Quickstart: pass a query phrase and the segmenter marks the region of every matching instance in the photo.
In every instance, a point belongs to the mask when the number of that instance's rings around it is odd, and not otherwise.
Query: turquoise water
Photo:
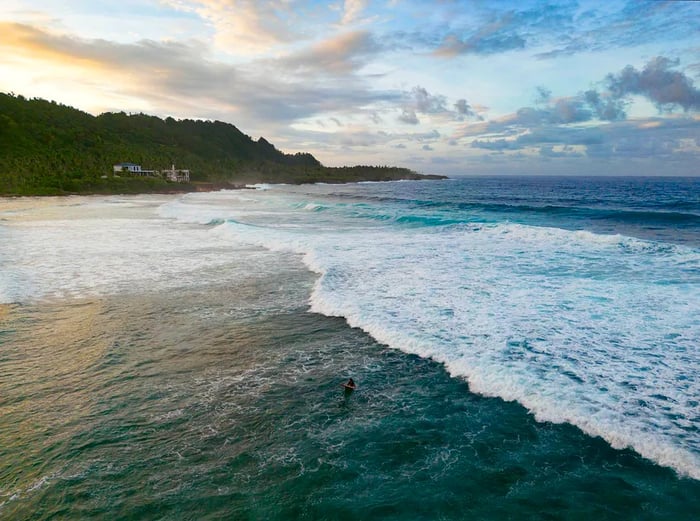
[[[571,426],[538,423],[518,405],[471,394],[465,383],[449,377],[439,364],[378,345],[366,335],[341,321],[289,308],[261,315],[259,309],[239,311],[238,320],[228,320],[228,305],[184,293],[191,310],[209,317],[198,324],[179,315],[169,296],[108,303],[84,339],[75,339],[78,345],[97,343],[95,325],[110,338],[104,350],[90,361],[65,369],[65,360],[79,356],[57,340],[29,358],[21,342],[2,359],[6,367],[15,356],[32,369],[26,383],[3,384],[3,397],[12,397],[15,413],[3,414],[2,447],[3,517],[10,519],[450,519],[522,519],[563,518],[692,519],[700,507],[697,481],[678,479],[672,471],[654,465],[630,451],[615,451],[600,439],[589,438]],[[362,384],[349,398],[339,388],[339,379],[351,374]],[[38,325],[52,326],[51,310],[13,310],[11,315],[40,314]],[[135,305],[145,315],[132,332],[123,331]],[[83,314],[84,303],[67,313]],[[172,318],[164,324],[158,317],[165,312]],[[42,383],[34,380],[38,371],[44,375]]]
[[[622,223],[627,233],[605,234],[614,219],[597,219],[595,230],[560,209],[561,223],[528,209],[495,209],[449,189],[460,208],[415,192],[446,190],[447,184],[395,183],[384,185],[293,188],[162,198],[85,198],[4,212],[2,267],[29,266],[27,270],[5,269],[0,320],[0,519],[592,519],[696,519],[700,510],[700,482],[693,478],[698,439],[696,350],[697,263],[692,216],[671,225]],[[632,311],[645,313],[658,334],[632,318],[620,318]],[[347,397],[339,385],[352,375],[359,388]],[[594,314],[612,313],[618,327]],[[495,182],[484,180],[479,197]],[[528,287],[539,282],[536,301]],[[697,192],[680,191],[687,201]],[[671,294],[676,304],[660,304]],[[586,395],[593,384],[599,395]]]

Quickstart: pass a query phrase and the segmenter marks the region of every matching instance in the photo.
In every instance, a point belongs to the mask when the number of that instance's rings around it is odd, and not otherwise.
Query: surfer
[[[356,385],[353,379],[351,378],[350,377],[348,381],[349,382],[342,384],[345,389],[345,391],[352,391],[356,389]]]

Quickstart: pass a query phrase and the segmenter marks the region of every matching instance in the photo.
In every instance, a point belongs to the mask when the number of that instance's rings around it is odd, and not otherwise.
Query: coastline
[[[251,185],[260,184],[285,184],[298,185],[323,183],[324,184],[344,184],[370,182],[386,182],[420,180],[446,180],[450,177],[433,174],[420,174],[414,173],[413,175],[392,177],[378,178],[372,176],[352,178],[315,179],[311,180],[296,181],[285,179],[274,179],[267,177],[256,178],[252,177],[243,181],[211,182],[202,181],[178,185],[174,184],[163,186],[150,186],[146,189],[140,190],[135,186],[136,190],[100,190],[70,191],[55,193],[24,193],[20,194],[8,193],[0,193],[0,199],[12,199],[26,197],[61,197],[103,195],[143,195],[148,194],[173,195],[202,192],[214,192],[224,190],[240,190],[251,189]],[[119,178],[126,179],[128,184],[130,178]],[[136,183],[141,180],[135,179]]]

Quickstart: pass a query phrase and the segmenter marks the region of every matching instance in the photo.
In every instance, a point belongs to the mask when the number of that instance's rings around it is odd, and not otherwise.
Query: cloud
[[[537,95],[535,100],[535,104],[547,104],[551,101],[552,91],[543,86],[536,86]]]
[[[398,119],[401,122],[414,125],[420,123],[417,114],[448,114],[452,112],[447,108],[447,98],[443,95],[430,94],[426,89],[420,86],[416,86],[409,92],[405,92],[402,112]]]
[[[696,63],[694,63],[687,66],[687,70],[692,72],[693,73],[695,77],[700,77],[700,62]]]
[[[437,129],[426,132],[414,132],[398,133],[379,131],[370,131],[360,128],[351,128],[347,126],[334,132],[327,132],[315,130],[295,130],[285,129],[286,136],[294,140],[301,140],[307,143],[313,143],[315,148],[329,150],[332,155],[334,147],[342,146],[347,149],[354,148],[380,147],[379,150],[384,151],[388,148],[395,149],[407,149],[407,143],[418,143],[421,148],[425,145],[430,145],[440,140],[441,136]]]
[[[458,99],[454,106],[458,114],[462,116],[476,116],[466,99]]]
[[[97,41],[95,49],[83,48],[82,42],[68,37],[44,31],[28,25],[16,23],[0,22],[0,32],[4,35],[0,43],[0,47],[6,55],[25,58],[37,61],[42,60],[51,61],[56,60],[70,66],[71,62],[76,66],[99,68],[100,64],[100,49],[111,48],[112,44],[105,41]],[[78,59],[78,63],[70,59],[71,56]]]
[[[598,127],[581,128],[549,124],[535,126],[517,131],[510,128],[496,134],[489,135],[489,132],[478,132],[476,138],[471,143],[471,147],[492,150],[517,150],[545,145],[579,145],[596,144],[601,142],[603,138]],[[497,124],[493,124],[487,129],[491,132],[500,130]]]
[[[614,97],[607,93],[603,95],[592,89],[582,93],[587,104],[593,109],[600,120],[609,121],[615,121],[625,119],[626,115],[625,108],[625,101]]]
[[[453,34],[445,37],[443,43],[435,52],[436,55],[450,57],[468,53],[481,54],[494,54],[517,49],[524,49],[526,41],[518,34],[506,35],[493,34],[485,36],[480,34],[466,39],[463,39]]]
[[[349,31],[323,40],[305,49],[274,60],[268,61],[276,67],[298,73],[347,74],[355,71],[364,66],[371,57],[381,51],[382,47],[375,39],[372,34],[366,31]]]
[[[536,57],[544,59],[562,57],[584,52],[599,52],[612,49],[633,47],[672,40],[695,39],[700,28],[695,2],[666,2],[650,0],[637,0],[624,2],[612,2],[592,4],[583,9],[575,1],[569,4],[572,8],[569,21],[558,28],[553,26],[549,32],[539,32],[555,46],[552,50],[537,54]]]
[[[54,34],[21,24],[0,23],[3,38],[0,42],[0,53],[33,61],[37,70],[50,66],[54,71],[47,81],[55,82],[59,73],[73,80],[90,75],[95,85],[103,77],[106,90],[118,88],[122,96],[138,97],[154,111],[179,117],[226,118],[248,127],[264,125],[268,123],[282,124],[330,112],[338,113],[338,106],[349,111],[367,106],[389,104],[395,106],[404,98],[401,92],[375,89],[355,77],[335,82],[308,82],[308,75],[279,75],[279,62],[261,60],[242,65],[233,65],[211,60],[206,46],[199,42],[158,42],[147,40],[126,44],[97,40],[87,40]],[[107,108],[122,111],[121,105]],[[41,80],[40,76],[35,82],[35,88]]]
[[[270,48],[302,39],[302,34],[293,29],[299,25],[295,23],[296,16],[293,7],[300,2],[280,2],[272,0],[160,0],[164,3],[177,10],[196,14],[215,29],[214,43],[220,49],[233,54],[255,54],[268,51]]]
[[[555,2],[469,2],[466,8],[462,2],[449,1],[439,2],[439,7],[428,15],[424,9],[417,10],[418,20],[430,29],[396,33],[395,38],[403,38],[415,45],[426,47],[438,56],[450,58],[466,55],[486,56],[530,49],[536,50],[535,58],[546,59],[564,57],[580,53],[641,46],[653,43],[696,39],[700,28],[696,2],[667,2],[651,0],[636,0],[621,2],[581,2],[573,0],[562,0]],[[438,21],[433,25],[426,23],[426,19]]]
[[[472,141],[471,146],[473,148],[479,148],[483,149],[496,151],[509,150],[515,150],[521,148],[515,140],[509,140],[501,138],[502,139],[486,140],[479,140],[479,139]]]
[[[700,119],[684,118],[617,121],[599,127],[583,128],[552,126],[532,129],[515,136],[495,138],[478,138],[472,141],[471,148],[485,150],[501,154],[519,151],[535,151],[539,156],[552,159],[561,158],[573,158],[586,156],[592,159],[605,160],[625,160],[630,161],[643,160],[664,161],[681,160],[689,159],[700,154]]]
[[[544,125],[564,125],[589,121],[593,118],[594,114],[584,96],[578,95],[571,97],[566,97],[551,99],[547,105],[538,108],[532,107],[523,107],[519,109],[515,113],[496,122],[491,128],[494,130],[500,126],[523,127],[529,128]]]
[[[476,118],[478,120],[483,121],[484,117],[476,113],[472,106],[468,103],[466,99],[458,99],[453,105],[456,112],[456,119],[459,121],[464,121],[468,117]]]
[[[602,94],[594,90],[590,90],[573,96],[567,97],[552,98],[550,91],[538,89],[538,108],[526,107],[519,109],[511,123],[529,126],[540,124],[557,124],[562,125],[586,122],[595,119],[610,121],[620,120],[626,117],[624,101],[611,97],[609,93]]]
[[[435,52],[436,56],[453,57],[466,54],[489,55],[519,50],[539,45],[549,40],[557,40],[573,32],[575,25],[574,19],[578,8],[575,2],[561,1],[556,3],[535,2],[507,3],[487,2],[470,4],[469,9],[460,10],[456,7],[449,13],[451,18],[445,21],[448,27]]]
[[[412,89],[411,94],[412,102],[417,112],[428,114],[433,114],[447,111],[446,104],[446,100],[445,96],[439,95],[431,95],[424,87],[417,86]]]
[[[370,120],[376,125],[382,124],[384,120],[381,118],[377,112],[372,112],[369,116]]]
[[[412,125],[416,125],[420,123],[415,111],[410,109],[404,109],[398,118],[399,121],[408,124]]]
[[[341,20],[341,24],[345,25],[350,24],[357,21],[363,11],[366,7],[367,1],[365,0],[344,0],[343,16]]]
[[[606,85],[613,97],[619,99],[635,94],[644,96],[654,103],[660,111],[669,111],[681,106],[686,112],[700,110],[700,91],[694,85],[692,80],[682,72],[674,71],[670,69],[679,65],[679,60],[673,60],[663,57],[656,57],[649,61],[641,71],[629,65],[623,69],[620,73],[607,75]]]
[[[546,145],[539,148],[539,155],[548,158],[582,157],[584,155],[577,151],[570,146],[556,147],[552,145]]]
[[[426,132],[419,133],[405,134],[400,134],[402,139],[407,139],[414,140],[420,142],[428,141],[431,142],[436,140],[440,138],[441,136],[440,132],[434,129]]]
[[[567,126],[591,122],[617,122],[626,120],[631,95],[640,95],[650,100],[662,111],[669,112],[675,108],[683,108],[686,112],[700,110],[700,92],[688,76],[671,68],[679,65],[679,61],[658,57],[649,61],[641,71],[631,66],[625,67],[620,73],[607,75],[603,83],[606,89],[601,92],[592,89],[567,97],[553,97],[550,90],[542,86],[537,87],[536,107],[523,107],[513,113],[480,125],[470,124],[457,129],[452,138],[456,139],[487,134],[492,134],[486,139],[478,139],[471,144],[475,147],[502,150],[522,147],[530,137],[556,127],[558,136],[551,143],[577,144],[566,140],[571,134]],[[515,135],[523,136],[516,139]],[[579,144],[593,144],[583,142]]]
[[[698,151],[697,143],[700,139],[700,119],[685,117],[676,117],[672,118],[657,118],[641,121],[630,121],[620,122],[610,125],[604,129],[606,135],[604,142],[609,148],[603,151],[594,151],[600,156],[603,152],[607,152],[607,157],[626,159],[652,159],[658,161],[673,161],[681,153],[687,150],[686,142],[695,140],[696,144],[694,152],[697,158]]]

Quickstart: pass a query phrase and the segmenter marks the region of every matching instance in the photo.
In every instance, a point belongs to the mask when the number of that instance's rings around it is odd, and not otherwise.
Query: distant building
[[[175,165],[173,164],[170,170],[162,170],[160,174],[165,176],[167,180],[180,183],[184,182],[189,183],[190,181],[190,171],[186,169],[175,169]]]
[[[114,174],[125,173],[137,176],[154,176],[158,175],[158,172],[153,170],[143,170],[141,166],[137,164],[126,162],[120,163],[113,166],[113,170]]]
[[[186,169],[176,169],[174,164],[170,169],[160,171],[152,170],[143,170],[141,165],[127,162],[116,164],[113,167],[114,174],[119,174],[123,173],[135,176],[158,176],[165,177],[168,181],[182,183],[182,182],[189,183],[190,181],[190,171]]]
[[[126,162],[124,163],[114,164],[113,169],[114,173],[118,173],[127,172],[139,175],[142,171],[141,165]]]

